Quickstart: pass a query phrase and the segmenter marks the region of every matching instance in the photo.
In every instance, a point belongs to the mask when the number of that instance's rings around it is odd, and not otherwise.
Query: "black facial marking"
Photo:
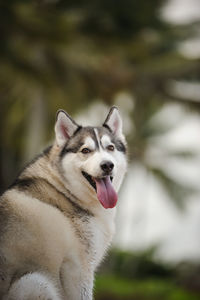
[[[103,124],[103,128],[104,127],[109,130],[110,133],[112,133],[112,131],[108,125],[107,124]]]
[[[122,141],[118,140],[113,140],[113,142],[115,145],[117,150],[121,152],[126,153],[126,147],[123,143]]]
[[[126,147],[123,142],[114,135],[112,134],[111,129],[106,125],[108,124],[103,124],[103,126],[102,127],[98,127],[98,131],[100,139],[100,141],[104,134],[105,135],[109,136],[111,141],[115,146],[117,150],[121,152],[126,153]]]
[[[82,127],[83,126],[79,126],[73,134],[66,143],[63,148],[59,155],[62,160],[62,157],[66,154],[72,152],[70,153],[74,153],[78,152],[78,151],[83,144],[82,140],[81,142],[80,140],[79,142],[75,144],[76,143],[71,143],[72,139],[75,138],[76,134],[77,136],[80,131],[81,131]]]
[[[62,159],[64,155],[71,152],[72,153],[77,153],[81,147],[84,143],[86,138],[89,136],[93,139],[96,145],[97,148],[98,146],[98,142],[96,138],[96,136],[94,132],[94,129],[95,128],[87,126],[89,127],[81,127],[77,129],[73,135],[67,142],[63,148],[60,153],[60,159]]]
[[[62,158],[65,154],[70,153],[77,153],[82,145],[83,145],[83,142],[78,143],[77,145],[69,147],[71,146],[68,146],[68,143],[66,144],[60,153],[60,158]]]
[[[121,152],[126,153],[126,148],[122,141],[113,135],[109,127],[106,124],[101,127],[89,127],[91,126],[86,127],[82,127],[78,128],[76,132],[74,134],[67,142],[59,154],[61,160],[67,153],[77,153],[80,149],[82,145],[84,145],[85,140],[88,136],[92,138],[95,143],[96,149],[97,150],[99,150],[99,143],[95,132],[94,129],[96,129],[98,133],[98,135],[101,141],[102,136],[106,134],[110,137],[111,142],[115,145],[116,149]]]

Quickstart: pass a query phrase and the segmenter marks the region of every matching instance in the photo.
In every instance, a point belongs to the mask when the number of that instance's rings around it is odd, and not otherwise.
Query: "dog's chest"
[[[97,217],[92,217],[87,221],[79,219],[75,221],[75,228],[76,228],[75,232],[80,248],[81,256],[84,252],[84,260],[88,260],[86,263],[90,264],[95,268],[99,264],[107,249],[111,242],[114,232],[114,217],[109,217],[104,216],[103,218]]]

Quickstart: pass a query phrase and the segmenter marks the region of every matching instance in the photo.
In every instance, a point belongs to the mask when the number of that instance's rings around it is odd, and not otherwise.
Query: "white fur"
[[[95,128],[94,127],[94,131],[97,141],[99,148],[100,146],[100,139],[98,134],[98,130]]]
[[[85,140],[84,144],[81,148],[80,150],[82,150],[84,148],[88,148],[92,151],[96,150],[95,149],[95,144],[94,140],[90,137],[87,137]]]
[[[55,287],[52,283],[50,279],[46,277],[46,276],[39,273],[31,273],[23,276],[18,280],[13,283],[9,291],[8,296],[4,297],[4,299],[2,300],[61,300],[61,299]]]
[[[111,141],[109,136],[107,135],[103,135],[101,139],[101,143],[104,149],[107,149],[105,148],[109,145],[113,145]]]

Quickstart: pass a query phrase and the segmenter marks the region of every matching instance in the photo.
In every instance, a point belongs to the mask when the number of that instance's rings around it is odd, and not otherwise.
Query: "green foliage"
[[[150,279],[142,280],[129,280],[122,277],[110,276],[105,276],[98,276],[96,280],[95,291],[95,299],[99,300],[102,299],[114,299],[119,300],[123,299],[132,300],[154,300],[158,299],[167,300],[198,300],[200,295],[185,290],[184,288],[179,287],[173,282],[169,280]]]
[[[96,278],[95,291],[96,296],[95,299],[100,300],[112,299],[143,300],[154,300],[158,299],[169,300],[197,300],[200,296],[199,273],[199,264],[188,263],[172,264],[165,263],[155,258],[155,254],[157,247],[155,246],[145,251],[133,252],[115,250],[114,248],[101,267]]]
[[[153,258],[154,253],[155,253],[157,246],[146,251],[134,252],[121,251],[116,249],[111,251],[110,255],[102,266],[101,271],[102,273],[115,274],[118,276],[122,276],[125,278],[150,278],[148,277],[155,278],[169,278],[173,276],[173,270],[169,266],[162,263],[156,262]]]

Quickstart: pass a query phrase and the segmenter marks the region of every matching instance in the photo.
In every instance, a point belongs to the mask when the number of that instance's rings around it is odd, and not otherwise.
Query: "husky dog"
[[[92,300],[94,273],[111,242],[114,231],[114,224],[115,208],[117,201],[117,193],[122,182],[126,169],[126,143],[122,131],[122,121],[117,108],[112,107],[102,127],[81,127],[63,110],[58,111],[55,127],[56,142],[30,163],[21,173],[15,182],[0,198],[0,299],[7,300]]]

